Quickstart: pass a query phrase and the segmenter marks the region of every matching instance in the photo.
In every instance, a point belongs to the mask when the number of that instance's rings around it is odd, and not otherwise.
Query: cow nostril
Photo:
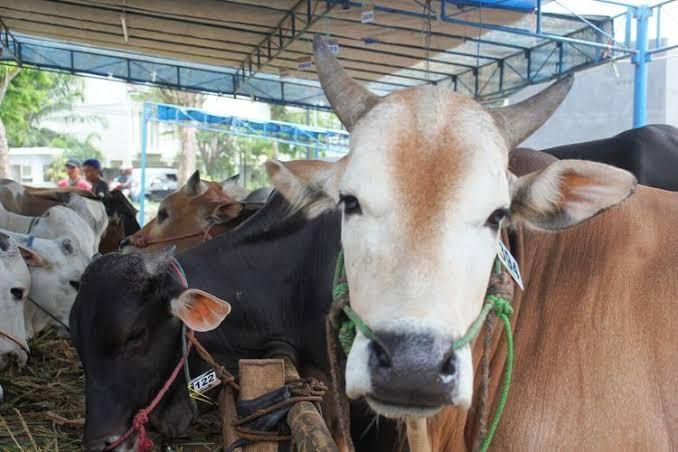
[[[372,340],[369,345],[371,356],[376,360],[376,364],[380,367],[385,368],[391,367],[391,358],[388,352],[380,342]]]
[[[445,360],[441,369],[441,375],[446,376],[452,377],[457,373],[456,360],[456,355],[457,354],[453,353]]]

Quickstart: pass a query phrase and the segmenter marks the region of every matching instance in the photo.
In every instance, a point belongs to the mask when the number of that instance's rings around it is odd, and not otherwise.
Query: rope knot
[[[494,295],[488,295],[487,299],[492,302],[494,311],[497,316],[504,317],[509,317],[513,314],[513,309],[511,304],[509,300],[503,297],[498,296]]]

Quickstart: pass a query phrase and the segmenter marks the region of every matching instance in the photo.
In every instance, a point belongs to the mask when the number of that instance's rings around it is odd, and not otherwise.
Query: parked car
[[[146,192],[146,197],[153,201],[160,201],[169,194],[177,190],[178,188],[177,173],[167,173],[160,177],[154,177],[151,181]]]

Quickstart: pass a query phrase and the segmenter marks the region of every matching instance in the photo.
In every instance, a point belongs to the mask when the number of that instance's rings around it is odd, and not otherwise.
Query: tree
[[[238,172],[238,160],[240,147],[236,136],[226,134],[221,132],[202,130],[198,130],[196,134],[197,144],[199,152],[199,161],[201,172],[206,175],[209,179],[216,180],[221,180],[233,175]]]
[[[21,68],[14,66],[2,66],[0,70],[0,176],[7,177],[9,173],[9,146],[50,146],[75,148],[90,147],[93,155],[100,155],[91,138],[83,142],[73,136],[53,131],[47,124],[51,122],[69,123],[76,122],[102,121],[99,117],[83,115],[73,111],[73,105],[83,101],[83,85],[82,80],[69,74],[52,73],[28,68]]]
[[[6,131],[1,112],[0,113],[0,177],[6,178],[9,177],[9,148]],[[13,79],[20,73],[21,68],[12,66],[7,66],[0,68],[0,107],[2,105]]]
[[[179,185],[183,185],[196,170],[196,155],[198,151],[198,146],[196,136],[196,128],[188,126],[177,126],[180,142],[180,152],[178,158],[178,179]],[[152,101],[194,108],[202,108],[206,99],[206,95],[199,93],[180,91],[163,88],[154,87],[149,90],[139,93],[135,96],[137,100],[144,101]]]

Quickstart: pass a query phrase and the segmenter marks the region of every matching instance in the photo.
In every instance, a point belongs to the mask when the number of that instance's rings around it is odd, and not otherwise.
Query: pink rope
[[[147,426],[151,412],[155,409],[164,396],[176,379],[193,344],[189,341],[186,353],[181,358],[165,383],[147,407],[140,409],[134,417],[130,428],[126,433],[113,443],[107,446],[104,450],[109,451],[114,450],[129,439],[135,431],[137,434],[137,450],[140,452],[148,452],[152,450],[154,443],[147,435]],[[193,331],[189,330],[187,335],[192,335]]]

